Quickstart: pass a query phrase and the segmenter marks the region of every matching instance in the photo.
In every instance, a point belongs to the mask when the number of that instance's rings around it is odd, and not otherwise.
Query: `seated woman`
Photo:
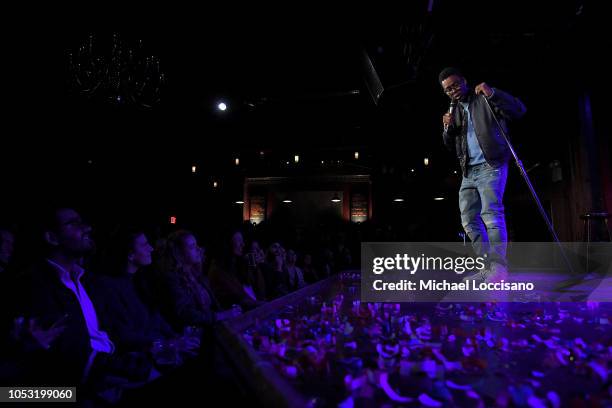
[[[232,309],[223,312],[210,288],[207,278],[203,272],[205,250],[199,246],[195,237],[190,231],[180,230],[170,235],[165,244],[159,264],[159,274],[164,292],[167,316],[177,330],[191,326],[207,327],[219,320],[223,320],[237,315],[239,311]]]
[[[244,240],[241,232],[234,232],[231,237],[230,250],[223,263],[212,263],[210,273],[211,284],[216,296],[218,297],[222,305],[228,308],[234,305],[238,305],[241,309],[250,310],[264,303],[265,291],[265,286],[261,271],[255,262],[251,266],[244,253]]]
[[[167,340],[177,337],[177,335],[159,313],[157,309],[144,303],[135,284],[135,280],[139,275],[149,273],[144,268],[152,263],[151,253],[153,249],[149,243],[145,234],[139,229],[122,231],[115,239],[108,261],[107,269],[108,275],[101,279],[95,295],[103,306],[100,312],[102,321],[119,348],[128,351],[149,351],[156,341]],[[197,340],[190,339],[180,343],[185,350],[198,348]]]

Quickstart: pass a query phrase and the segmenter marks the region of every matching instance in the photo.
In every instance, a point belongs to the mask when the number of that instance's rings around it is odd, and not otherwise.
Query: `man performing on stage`
[[[474,250],[478,255],[487,257],[490,266],[474,278],[487,282],[497,282],[507,278],[506,246],[507,238],[503,201],[503,197],[508,171],[510,151],[487,104],[486,97],[507,134],[506,121],[520,118],[527,110],[521,101],[507,93],[483,83],[476,86],[473,91],[469,88],[465,78],[456,68],[446,68],[439,74],[439,81],[443,90],[451,100],[451,108],[443,117],[444,130],[443,135],[444,144],[457,155],[462,169],[462,181],[459,193],[459,203],[462,225],[473,244]]]

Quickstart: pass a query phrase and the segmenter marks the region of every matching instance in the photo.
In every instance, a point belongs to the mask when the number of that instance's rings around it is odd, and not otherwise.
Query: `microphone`
[[[452,116],[457,105],[457,100],[453,99],[452,98],[450,105],[448,113]],[[444,128],[445,133],[448,129],[448,124],[445,124],[444,127]]]

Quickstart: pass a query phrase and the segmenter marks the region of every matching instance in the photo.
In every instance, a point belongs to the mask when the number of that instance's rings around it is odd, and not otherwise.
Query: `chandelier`
[[[135,106],[141,109],[151,109],[160,103],[162,90],[166,82],[166,78],[160,67],[160,61],[158,57],[147,53],[142,40],[132,42],[122,41],[118,33],[114,33],[111,39],[98,38],[93,34],[89,34],[88,39],[76,49],[68,51],[68,63],[70,75],[70,83],[75,92],[86,98],[100,100],[119,106]]]

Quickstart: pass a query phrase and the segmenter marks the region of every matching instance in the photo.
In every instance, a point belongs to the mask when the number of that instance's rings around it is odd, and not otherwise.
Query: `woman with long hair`
[[[236,310],[222,311],[211,290],[207,277],[203,271],[203,265],[205,261],[205,250],[200,247],[194,234],[185,230],[180,230],[171,234],[166,241],[161,256],[159,264],[160,275],[164,284],[166,299],[166,309],[169,317],[175,328],[187,327],[191,326],[208,327],[216,321],[232,317],[238,313]]]

